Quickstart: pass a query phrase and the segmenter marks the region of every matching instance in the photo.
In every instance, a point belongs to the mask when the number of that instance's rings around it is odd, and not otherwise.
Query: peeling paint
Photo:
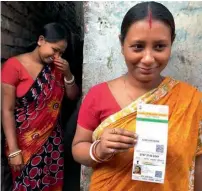
[[[108,69],[112,70],[113,67],[112,66],[113,53],[112,49],[111,52],[109,56],[107,58],[107,65]]]
[[[121,22],[127,10],[138,2],[126,1],[96,2],[91,1],[89,2],[85,2],[85,16],[84,14],[85,27],[88,31],[85,33],[84,50],[84,62],[88,64],[84,66],[83,70],[85,77],[83,81],[83,91],[86,93],[90,87],[98,83],[116,78],[126,72],[126,66],[122,55],[118,35],[119,37]],[[167,6],[174,16],[176,24],[176,39],[173,45],[171,58],[169,63],[163,74],[169,75],[174,77],[177,79],[186,81],[202,89],[202,76],[202,64],[201,62],[202,58],[201,50],[202,52],[202,9],[201,11],[202,2],[161,2],[166,6]]]

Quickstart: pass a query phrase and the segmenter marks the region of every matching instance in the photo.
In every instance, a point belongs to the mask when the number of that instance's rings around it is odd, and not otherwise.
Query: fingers
[[[54,64],[59,65],[63,66],[61,65],[67,65],[69,63],[67,61],[63,59],[57,59],[59,58],[55,59],[54,58],[54,62],[53,60]]]
[[[14,165],[10,166],[12,167],[14,172],[16,172],[16,166]]]
[[[103,152],[105,156],[106,153],[106,155],[120,153],[128,151],[129,148],[125,149],[115,148],[113,148],[113,146],[110,148],[105,147],[105,148]]]
[[[16,167],[16,171],[20,171],[21,169],[21,165],[16,165],[18,166],[14,166]]]
[[[54,61],[54,64],[58,66],[63,66],[64,64],[64,62],[62,62]]]
[[[14,172],[21,171],[24,166],[25,165],[14,165],[10,166],[12,167]]]
[[[112,142],[116,142],[132,145],[134,145],[137,141],[138,136],[135,134],[133,132],[122,129],[114,128],[109,130],[109,135],[108,132],[105,134],[105,139],[108,141]]]
[[[133,148],[137,142],[137,140],[138,136],[134,133],[133,132],[122,129],[115,128],[113,129],[109,129],[105,131],[101,139],[106,150],[107,149],[109,150],[106,152],[123,152],[129,149],[129,148]]]
[[[54,64],[58,67],[59,67],[63,68],[64,64],[59,62],[54,62]]]
[[[106,143],[106,147],[109,148],[122,150],[126,150],[130,148],[133,148],[135,144],[136,143],[130,144],[119,142],[115,142],[109,141]]]
[[[64,71],[65,69],[64,64],[54,62],[55,65],[57,69],[61,70],[59,71]]]
[[[65,71],[68,67],[68,66],[65,60],[54,60],[54,63],[57,69],[59,69],[61,71]]]
[[[22,170],[23,169],[25,165],[23,164],[20,165],[20,170]]]
[[[64,71],[64,68],[60,66],[56,66],[56,68],[62,71]]]
[[[138,136],[136,134],[130,131],[125,130],[125,129],[118,128],[114,128],[109,130],[110,132],[110,134],[116,134],[125,136],[133,138],[136,138]]]
[[[134,145],[134,143],[138,142],[137,141],[137,138],[134,138],[122,135],[117,134],[113,134],[106,138],[107,141],[117,142],[121,142],[122,143]]]
[[[100,156],[107,156],[110,154],[114,154],[128,151],[128,149],[133,148],[137,142],[138,136],[134,133],[130,131],[128,131],[124,129],[116,128],[112,128],[114,129],[106,129],[102,135],[100,144],[99,149]]]
[[[24,165],[22,161],[12,161],[15,159],[11,159],[9,162],[9,164],[14,171],[14,172],[19,171],[21,171],[23,169]]]
[[[64,61],[64,59],[60,58],[54,58],[54,62],[56,62],[63,63]]]

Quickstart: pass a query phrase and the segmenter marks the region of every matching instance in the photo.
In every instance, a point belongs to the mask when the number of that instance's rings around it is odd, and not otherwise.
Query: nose
[[[149,66],[150,65],[154,63],[155,61],[154,57],[151,50],[146,50],[143,52],[143,56],[141,62],[144,64]]]
[[[54,58],[59,58],[61,56],[59,52],[58,52],[54,54]]]

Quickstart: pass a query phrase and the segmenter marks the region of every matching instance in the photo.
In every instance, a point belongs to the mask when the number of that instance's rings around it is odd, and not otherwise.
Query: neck
[[[134,88],[140,90],[144,91],[146,92],[151,90],[159,86],[163,79],[162,75],[161,77],[160,75],[153,80],[149,82],[141,82],[137,80],[131,75],[128,72],[126,75],[126,81],[128,81],[128,84]]]
[[[33,61],[41,65],[43,65],[43,63],[38,53],[38,51],[36,47],[32,52],[29,53]]]

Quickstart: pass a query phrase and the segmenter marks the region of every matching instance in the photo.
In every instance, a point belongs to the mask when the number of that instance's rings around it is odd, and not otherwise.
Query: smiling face
[[[48,64],[52,63],[54,58],[56,58],[61,57],[65,50],[67,46],[67,42],[64,40],[62,40],[52,43],[46,41],[43,36],[40,36],[38,42],[38,52],[41,59],[44,63]]]
[[[160,73],[166,66],[170,57],[171,51],[171,30],[167,25],[160,21],[156,20],[152,20],[152,27],[146,18],[145,20],[138,21],[131,25],[122,44],[122,54],[123,54],[128,68],[128,72],[132,77],[138,81],[143,82],[149,82],[156,79],[160,77]]]

